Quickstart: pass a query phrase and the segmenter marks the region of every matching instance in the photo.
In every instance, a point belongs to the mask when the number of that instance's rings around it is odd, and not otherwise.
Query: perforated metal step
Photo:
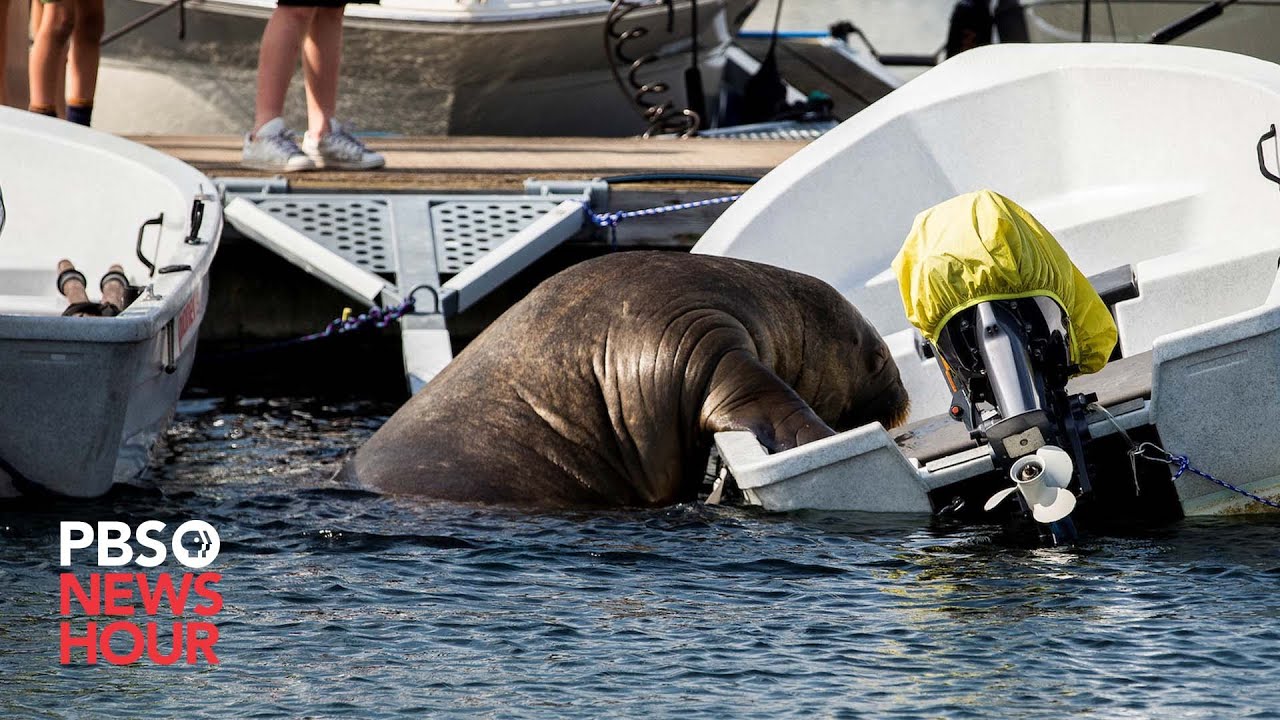
[[[317,243],[370,272],[389,274],[395,272],[392,221],[387,203],[382,199],[335,196],[331,198],[305,198],[291,197],[255,199],[259,207],[310,238]]]
[[[495,248],[542,216],[556,207],[557,202],[522,198],[513,200],[486,199],[433,202],[430,209],[433,233],[436,243],[438,269],[443,274],[455,274],[462,271],[485,253]]]
[[[390,274],[395,273],[394,234],[395,220],[386,200],[376,198],[344,196],[296,196],[252,198],[260,208],[356,265],[375,273]],[[423,197],[429,207],[438,271],[447,275],[458,273],[554,208],[556,201],[526,198],[491,198],[458,200]]]

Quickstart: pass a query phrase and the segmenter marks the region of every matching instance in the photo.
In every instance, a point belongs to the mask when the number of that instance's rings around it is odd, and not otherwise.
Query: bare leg
[[[75,20],[71,38],[68,65],[66,98],[69,104],[87,106],[92,106],[95,94],[100,58],[100,46],[105,24],[103,0],[61,0],[61,2],[76,2]]]
[[[257,131],[262,125],[283,114],[285,98],[302,46],[302,40],[317,10],[313,7],[278,6],[268,21],[261,41],[257,78],[258,78],[253,131]]]
[[[344,7],[331,8],[318,8],[309,28],[303,47],[303,61],[308,110],[308,132],[317,139],[328,133],[336,108],[342,45],[343,17]]]
[[[77,278],[70,278],[61,286],[61,292],[67,299],[70,305],[80,303],[84,303],[89,301],[86,291],[85,284]],[[58,263],[57,270],[59,275],[68,270],[76,269],[70,260],[64,259]]]
[[[123,273],[123,266],[114,263],[108,270],[108,277],[104,277],[101,286],[103,303],[112,305],[117,313],[123,310],[125,306],[125,296],[127,289],[126,283],[118,276],[110,276],[111,273]]]
[[[4,72],[6,76],[3,104],[24,109],[28,107],[28,76],[29,42],[31,35],[29,31],[29,0],[8,0],[6,12],[0,12],[8,15],[7,41],[0,39],[0,46],[4,46],[4,52],[0,53],[4,57]],[[0,9],[6,5],[5,0],[0,0]]]
[[[9,0],[0,0],[0,105],[5,105],[7,101],[6,87],[7,61],[8,16],[10,11]],[[21,2],[25,0],[17,0]]]
[[[65,73],[65,57],[74,25],[75,7],[73,0],[64,0],[60,2],[48,3],[42,9],[39,26],[31,50],[29,71],[30,87],[30,105],[33,110],[41,111],[56,108],[59,102],[59,75]]]

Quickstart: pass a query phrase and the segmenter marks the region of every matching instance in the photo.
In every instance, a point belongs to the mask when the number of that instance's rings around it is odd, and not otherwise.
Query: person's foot
[[[313,169],[317,166],[308,155],[301,150],[293,138],[292,132],[286,127],[282,118],[275,118],[245,137],[242,159],[242,165],[257,169],[285,172],[303,171]]]
[[[383,156],[366,148],[359,140],[348,132],[338,121],[331,119],[329,132],[317,139],[309,132],[305,134],[302,146],[303,150],[317,166],[332,169],[362,170],[381,168],[385,163]]]

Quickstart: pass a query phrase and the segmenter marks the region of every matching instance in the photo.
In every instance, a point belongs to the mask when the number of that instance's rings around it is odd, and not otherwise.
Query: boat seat
[[[1132,265],[1127,264],[1087,277],[1088,281],[1108,308],[1113,308],[1115,304],[1138,297],[1139,291]]]
[[[1067,384],[1070,393],[1096,393],[1102,407],[1114,407],[1126,401],[1138,398],[1150,399],[1152,384],[1152,356],[1150,351],[1110,362],[1099,372],[1074,378]],[[976,447],[978,443],[969,437],[967,427],[944,413],[912,423],[896,430],[894,436],[896,444],[907,457],[915,458],[923,465],[946,456]]]
[[[61,296],[41,295],[0,295],[0,314],[13,315],[54,316],[60,316],[67,307],[67,300]]]

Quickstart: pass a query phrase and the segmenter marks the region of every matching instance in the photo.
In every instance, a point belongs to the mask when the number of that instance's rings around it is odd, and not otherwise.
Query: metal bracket
[[[599,178],[583,181],[551,180],[541,180],[537,178],[527,178],[522,185],[526,194],[530,195],[553,196],[571,196],[582,197],[593,208],[603,209],[608,207],[610,192],[610,187],[607,181]]]
[[[228,194],[245,195],[262,195],[290,193],[290,182],[283,176],[278,175],[270,178],[254,177],[219,177],[214,181],[220,195],[225,198]]]

